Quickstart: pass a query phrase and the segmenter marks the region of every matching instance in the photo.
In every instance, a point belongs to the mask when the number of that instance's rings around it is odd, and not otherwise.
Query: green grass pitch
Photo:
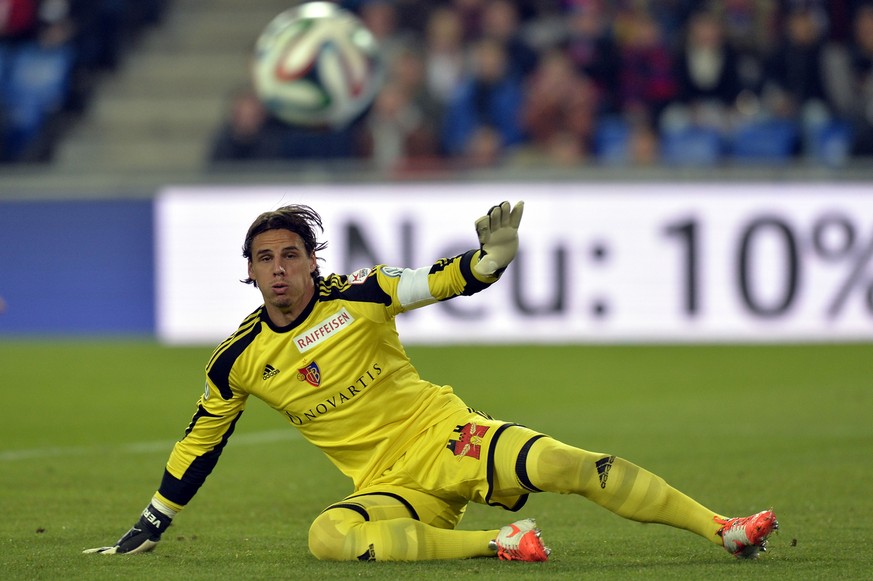
[[[81,555],[83,549],[113,542],[132,525],[157,486],[172,442],[182,435],[202,388],[202,370],[211,348],[170,348],[147,341],[5,341],[0,341],[0,392],[3,401],[0,441],[0,579],[348,579],[544,578],[553,579],[870,579],[873,566],[873,345],[411,347],[409,353],[425,378],[452,385],[468,404],[500,418],[523,423],[581,447],[619,455],[650,469],[715,511],[743,515],[773,506],[782,523],[768,553],[756,562],[738,561],[689,532],[625,521],[579,497],[534,495],[520,514],[536,517],[554,554],[547,564],[505,563],[492,559],[414,563],[321,563],[307,553],[308,524],[324,506],[350,493],[349,483],[279,415],[253,399],[215,472],[152,554],[122,557]],[[499,509],[472,505],[461,528],[496,528],[518,517]]]

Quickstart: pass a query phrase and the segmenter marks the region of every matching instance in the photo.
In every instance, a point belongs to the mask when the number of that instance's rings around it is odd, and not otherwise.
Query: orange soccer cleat
[[[536,527],[535,519],[527,518],[501,528],[496,539],[491,542],[491,548],[496,550],[498,558],[502,560],[513,560],[533,562],[546,561],[552,550],[543,545],[540,529]]]
[[[753,559],[758,557],[760,552],[765,552],[768,538],[772,532],[778,529],[779,524],[772,510],[766,510],[751,516],[723,519],[715,518],[716,522],[722,525],[717,533],[722,539],[723,545],[728,552],[737,557]]]

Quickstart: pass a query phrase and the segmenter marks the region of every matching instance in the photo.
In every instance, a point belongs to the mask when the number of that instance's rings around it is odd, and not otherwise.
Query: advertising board
[[[261,303],[259,291],[238,281],[247,277],[241,247],[246,230],[258,213],[292,203],[308,204],[323,216],[328,247],[319,254],[321,273],[346,273],[377,264],[416,268],[478,246],[472,222],[500,200],[525,200],[519,255],[498,284],[479,294],[431,306],[398,317],[398,326],[405,341],[431,344],[488,342],[537,343],[596,342],[851,341],[873,339],[873,196],[868,185],[745,184],[428,184],[237,187],[168,187],[156,199],[156,328],[159,338],[171,343],[217,342],[233,332],[241,320]]]

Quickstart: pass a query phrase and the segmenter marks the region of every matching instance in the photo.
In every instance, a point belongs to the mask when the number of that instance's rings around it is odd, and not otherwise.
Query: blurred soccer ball
[[[376,39],[355,15],[330,2],[309,2],[297,6],[278,15],[266,26],[256,42],[252,73],[255,90],[269,111],[284,121],[298,125],[339,129],[349,124],[371,104],[382,83],[384,68]]]

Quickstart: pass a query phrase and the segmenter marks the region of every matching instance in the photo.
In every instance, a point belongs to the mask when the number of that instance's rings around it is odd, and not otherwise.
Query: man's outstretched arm
[[[414,309],[459,296],[469,296],[484,290],[497,281],[506,268],[516,256],[518,248],[518,231],[524,207],[523,202],[519,202],[511,209],[509,202],[503,202],[490,209],[488,213],[474,222],[480,247],[450,258],[442,258],[433,265],[416,269],[406,268],[380,267],[377,271],[380,288],[394,299],[392,303],[395,313]],[[362,285],[360,289],[365,290],[367,285]]]

